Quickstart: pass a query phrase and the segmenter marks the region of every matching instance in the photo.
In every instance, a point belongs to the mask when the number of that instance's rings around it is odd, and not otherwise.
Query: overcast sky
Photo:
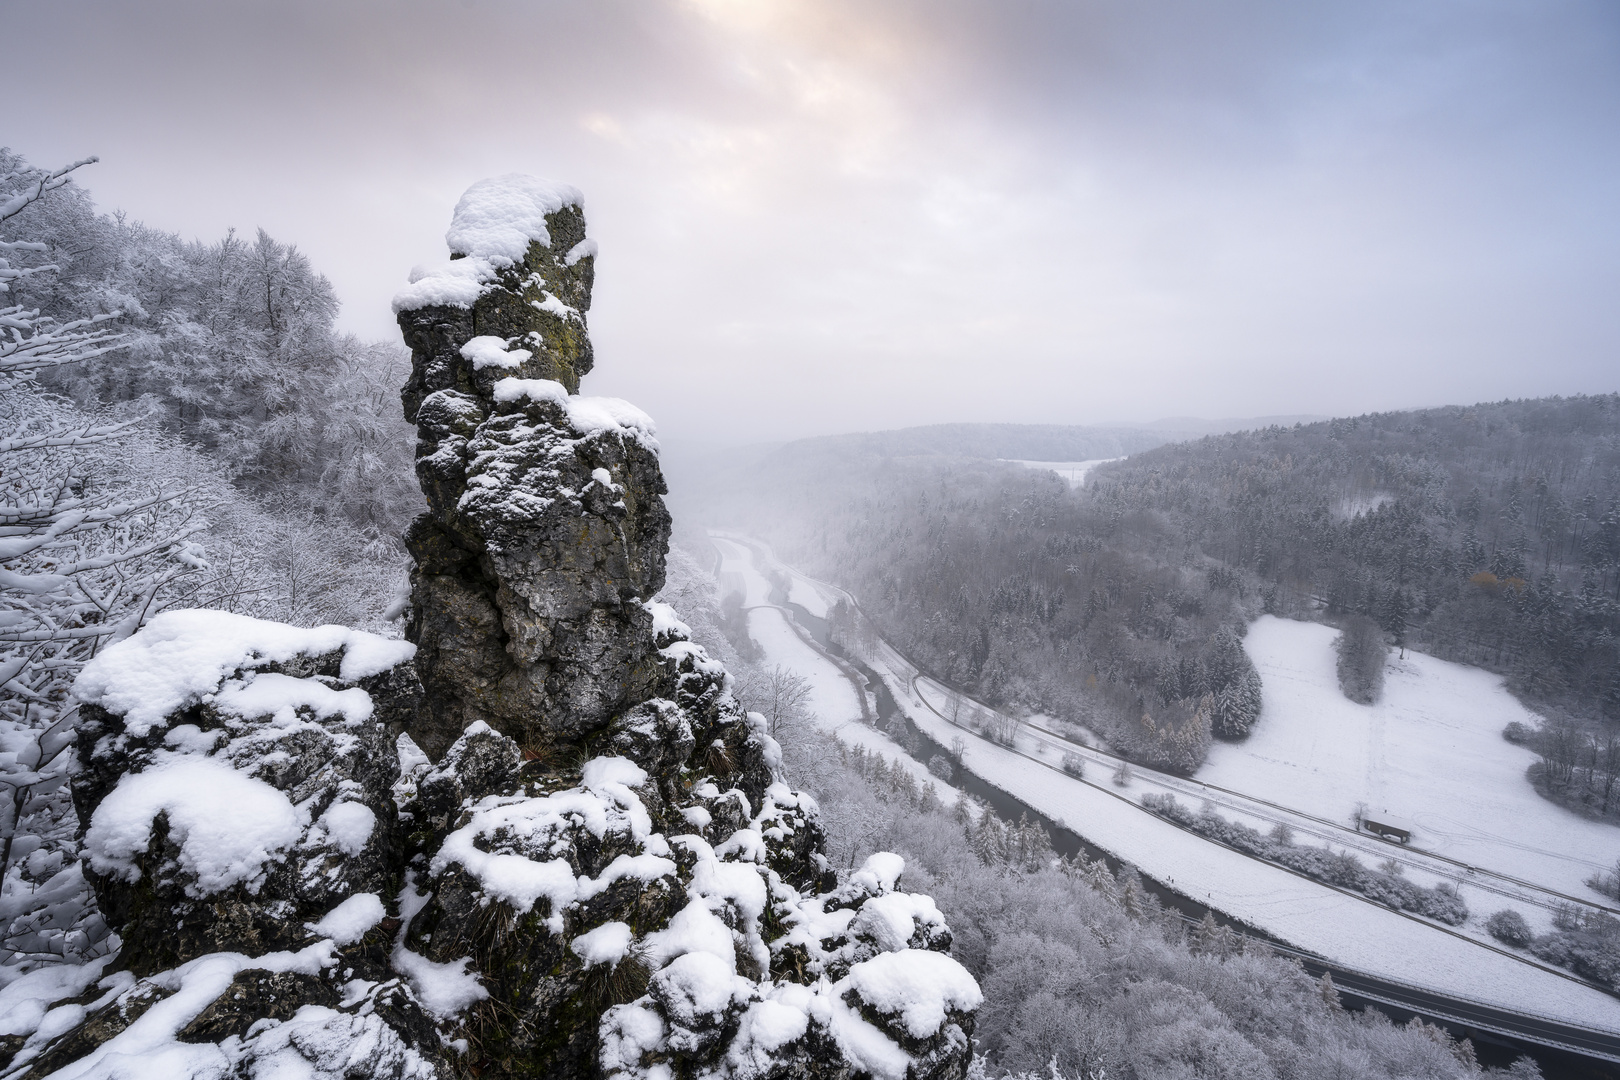
[[[99,153],[83,180],[103,207],[203,240],[260,226],[307,251],[341,296],[346,329],[396,339],[388,301],[414,264],[442,256],[451,206],[479,177],[518,170],[579,185],[601,252],[591,324],[599,364],[584,390],[632,398],[676,438],[733,441],[969,420],[1072,423],[1365,410],[1620,388],[1620,3],[1594,2],[1379,2],[706,0],[191,3],[0,0],[8,94],[0,107],[0,140],[45,166]]]

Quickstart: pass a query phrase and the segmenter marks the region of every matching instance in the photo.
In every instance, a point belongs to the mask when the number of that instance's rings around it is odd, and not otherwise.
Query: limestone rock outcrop
[[[585,327],[594,259],[577,193],[518,176],[475,184],[455,211],[449,263],[420,272],[395,304],[415,359],[403,403],[420,430],[418,471],[430,507],[406,538],[416,559],[406,643],[330,626],[307,630],[207,611],[169,612],[92,662],[77,685],[83,716],[74,789],[90,876],[122,949],[90,970],[29,974],[39,1019],[7,1045],[15,1075],[42,1076],[73,1062],[76,1076],[118,1076],[135,1054],[154,1075],[441,1080],[454,1076],[506,1077],[959,1080],[966,1075],[978,986],[949,955],[951,934],[931,899],[899,889],[903,860],[882,852],[840,877],[827,862],[815,801],[781,782],[781,750],[671,609],[657,602],[669,529],[652,423],[629,404],[575,393],[592,360]]]
[[[134,1058],[152,1075],[250,1077],[286,1068],[300,1075],[446,1080],[454,1074],[433,1018],[392,965],[403,843],[393,790],[401,769],[393,735],[410,723],[422,697],[408,643],[332,626],[308,630],[210,610],[165,612],[87,665],[76,685],[81,711],[73,795],[84,831],[84,871],[122,944],[115,956],[70,973],[40,968],[20,981],[57,979],[63,999],[13,1051],[12,1075],[41,1078],[73,1063],[75,1076],[126,1075]]]
[[[519,176],[474,184],[458,205],[450,234],[451,261],[419,272],[394,304],[414,362],[403,396],[406,417],[419,426],[418,473],[430,508],[410,529],[406,541],[416,561],[408,637],[419,645],[418,666],[428,690],[424,723],[413,732],[427,753],[437,756],[469,725],[482,720],[533,750],[575,743],[657,689],[649,616],[640,604],[661,589],[670,522],[650,419],[623,400],[576,397],[579,379],[593,364],[584,317],[589,308],[596,248],[585,236],[579,193]]]

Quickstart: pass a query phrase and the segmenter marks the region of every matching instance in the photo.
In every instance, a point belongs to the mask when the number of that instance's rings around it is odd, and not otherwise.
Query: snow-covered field
[[[1216,743],[1197,778],[1335,821],[1347,822],[1358,802],[1406,819],[1416,825],[1412,845],[1573,895],[1603,899],[1583,883],[1595,870],[1612,868],[1620,851],[1620,827],[1585,820],[1537,796],[1524,774],[1537,755],[1500,737],[1509,721],[1533,724],[1536,718],[1505,689],[1498,675],[1409,651],[1403,661],[1392,652],[1381,699],[1369,707],[1345,699],[1336,683],[1333,627],[1266,616],[1253,623],[1243,645],[1263,678],[1263,709],[1250,737],[1241,744]]]
[[[1620,1031],[1620,1001],[1570,978],[1483,946],[1479,937],[1459,936],[1212,844],[1144,811],[1137,799],[1157,786],[1146,774],[1118,791],[1093,769],[1084,784],[1029,756],[1040,739],[1018,753],[970,735],[965,760],[967,769],[1171,887],[1304,949],[1369,974],[1469,1000],[1602,1030]],[[1498,679],[1424,657],[1412,663],[1419,688],[1413,696],[1394,687],[1402,673],[1391,671],[1386,706],[1408,702],[1394,736],[1386,714],[1377,746],[1403,748],[1414,776],[1422,768],[1448,768],[1454,776],[1473,766],[1462,749],[1444,766],[1445,748],[1465,739],[1490,744],[1474,750],[1491,758],[1507,716]],[[1294,788],[1279,787],[1277,803],[1300,798],[1299,791],[1321,801],[1299,809],[1342,818],[1324,780],[1309,780],[1311,769],[1365,779],[1369,761],[1295,733],[1313,752],[1289,747],[1279,722],[1277,735],[1258,733],[1245,747],[1253,763],[1221,761],[1222,786],[1255,786],[1269,769],[1292,774]],[[880,644],[874,663],[901,707],[917,726],[944,745],[963,732],[937,714],[945,695],[926,680],[913,684],[914,669],[892,648]],[[1321,627],[1269,619],[1247,643],[1267,685],[1262,727],[1275,718],[1273,687],[1287,684],[1285,657],[1331,643],[1307,637]],[[1505,806],[1485,813],[1472,831],[1443,822],[1464,820],[1470,811],[1460,809],[1445,818],[1423,806],[1406,807],[1425,831],[1442,827],[1471,836],[1490,836],[1492,816],[1514,813]],[[805,662],[794,646],[820,656],[783,622],[787,635],[761,640],[770,662]],[[748,564],[754,554],[746,545],[719,540],[727,575],[758,576],[763,602],[763,578]],[[1490,707],[1497,710],[1489,728],[1490,740],[1468,728],[1435,699],[1447,699],[1472,716]],[[1316,658],[1295,666],[1297,687],[1322,686]],[[1473,922],[1495,909],[1497,897],[1464,887],[1464,897],[1481,908]],[[824,597],[838,595],[830,586],[794,575]],[[1307,713],[1323,703],[1307,695],[1295,711]],[[841,730],[884,738],[856,722]],[[1327,687],[1338,694],[1329,651]],[[1330,722],[1337,714],[1323,707],[1317,711]],[[1267,644],[1275,632],[1278,658]],[[1530,793],[1518,763],[1518,783]]]
[[[1091,459],[1083,461],[1066,462],[1007,459],[1026,468],[1053,471],[1065,479],[1071,488],[1078,488],[1083,486],[1087,475],[1099,465],[1124,459],[1121,457],[1105,459]]]
[[[1463,998],[1606,1030],[1620,1030],[1620,1002],[1597,990],[1481,947],[1477,944],[1203,840],[1145,812],[1135,801],[1143,787],[1138,781],[1114,795],[1106,781],[1095,787],[982,739],[969,738],[965,767],[1115,855],[1135,863],[1144,873],[1235,918],[1268,931],[1298,947],[1371,974]],[[934,738],[948,740],[959,731],[910,696],[900,699],[914,721]]]

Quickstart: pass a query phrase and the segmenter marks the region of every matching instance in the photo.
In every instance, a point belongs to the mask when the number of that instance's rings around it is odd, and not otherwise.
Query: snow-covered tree
[[[201,550],[189,539],[202,528],[184,488],[133,482],[119,446],[136,434],[139,422],[87,415],[37,383],[40,372],[102,355],[122,345],[110,312],[63,321],[25,303],[0,307],[0,431],[7,433],[0,441],[0,965],[24,965],[92,953],[106,936],[80,871],[75,850],[76,823],[67,794],[66,749],[72,742],[76,710],[69,691],[76,672],[102,645],[129,635],[165,604],[176,579],[202,567]],[[14,169],[0,181],[0,296],[9,297],[22,281],[55,273],[59,266],[38,260],[46,245],[11,235],[7,223],[67,182],[91,158],[57,170]]]
[[[43,374],[40,382],[85,406],[137,403],[154,413],[162,428],[215,458],[215,469],[245,492],[293,515],[342,519],[378,536],[398,534],[421,507],[412,472],[414,434],[403,420],[397,395],[409,363],[399,344],[366,343],[336,330],[337,298],[330,284],[299,249],[260,231],[250,239],[232,233],[214,243],[189,241],[116,215],[98,214],[84,188],[72,183],[21,207],[10,226],[27,248],[17,256],[30,272],[7,301],[61,324],[118,317],[116,347]],[[47,175],[0,148],[0,174]]]
[[[1337,654],[1337,670],[1342,691],[1349,700],[1362,704],[1372,704],[1382,692],[1387,649],[1381,630],[1373,620],[1357,615],[1347,620],[1343,630],[1334,643]]]
[[[1214,733],[1225,738],[1241,738],[1248,734],[1259,714],[1261,706],[1261,680],[1235,632],[1229,627],[1223,627],[1217,634],[1209,659],[1209,681],[1215,688],[1212,721]]]
[[[766,719],[769,732],[775,737],[809,718],[808,699],[813,688],[809,680],[778,664],[769,669],[747,668],[737,679],[736,697],[750,712],[760,712]]]
[[[75,170],[99,160],[92,156],[50,172],[23,167],[17,158],[0,159],[0,166],[17,165],[0,178],[0,378],[9,383],[33,379],[42,369],[83,361],[118,348],[122,338],[114,329],[101,325],[118,317],[118,312],[104,312],[64,322],[24,303],[10,302],[28,278],[58,272],[59,265],[38,259],[49,252],[48,245],[35,240],[9,238],[6,224],[49,193],[69,184]]]

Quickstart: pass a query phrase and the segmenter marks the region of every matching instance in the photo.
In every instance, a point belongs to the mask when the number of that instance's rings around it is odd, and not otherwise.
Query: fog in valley
[[[1620,1076],[1620,211],[1620,15],[1599,2],[1397,5],[699,0],[0,4],[0,610],[0,1080],[588,1078],[592,1080],[1267,1080]]]

